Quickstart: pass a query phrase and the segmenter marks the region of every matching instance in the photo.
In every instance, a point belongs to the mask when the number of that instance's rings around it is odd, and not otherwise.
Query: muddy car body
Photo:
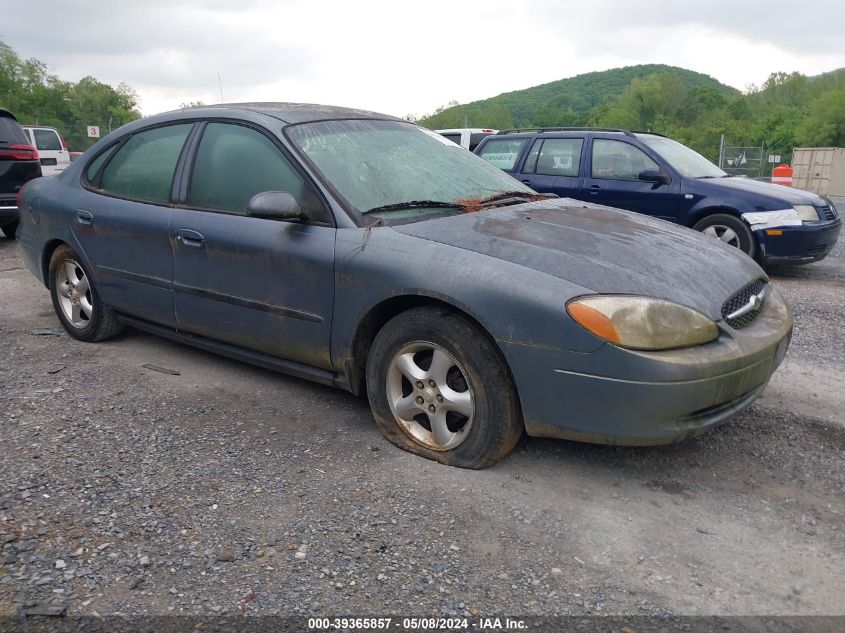
[[[78,339],[99,340],[114,335],[126,324],[236,358],[369,396],[376,421],[387,438],[406,449],[457,466],[484,467],[507,453],[522,433],[621,444],[656,444],[680,439],[723,422],[756,399],[785,353],[792,327],[791,313],[756,263],[735,249],[687,229],[641,215],[567,199],[543,199],[481,159],[410,123],[373,113],[301,104],[241,104],[168,113],[138,121],[108,135],[58,177],[34,182],[23,193],[19,239],[29,267],[50,289],[60,322]],[[173,157],[166,187],[155,187],[156,167],[142,160],[146,146]],[[223,169],[249,168],[252,190]],[[271,159],[288,171],[254,175]],[[237,201],[220,200],[237,186],[244,190]]]

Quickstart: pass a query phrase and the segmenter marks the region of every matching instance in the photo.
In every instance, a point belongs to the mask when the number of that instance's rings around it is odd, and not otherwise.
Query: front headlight
[[[716,339],[720,333],[716,324],[706,316],[690,308],[664,300],[645,297],[618,295],[591,295],[572,300],[567,305],[567,311],[576,322],[595,335],[619,346],[640,350],[662,350],[699,345]]]
[[[812,205],[794,205],[794,208],[802,221],[809,222],[816,222],[820,220],[816,208]]]

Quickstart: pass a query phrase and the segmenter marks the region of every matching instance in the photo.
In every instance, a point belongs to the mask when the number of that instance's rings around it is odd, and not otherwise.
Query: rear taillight
[[[38,160],[38,154],[36,148],[30,145],[20,144],[13,144],[0,149],[0,159],[23,160]]]

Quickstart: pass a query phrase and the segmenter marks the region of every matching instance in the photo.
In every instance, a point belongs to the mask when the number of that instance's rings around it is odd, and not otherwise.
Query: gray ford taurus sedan
[[[19,238],[29,267],[49,289],[58,318],[71,336],[86,342],[114,337],[127,325],[259,365],[360,393],[367,392],[379,430],[397,446],[443,463],[472,468],[486,467],[507,454],[522,434],[621,444],[659,444],[705,431],[744,409],[759,395],[786,352],[793,324],[789,309],[755,262],[734,248],[693,231],[635,213],[539,195],[491,165],[429,131],[402,120],[368,112],[312,105],[278,103],[226,105],[168,113],[136,121],[105,137],[57,177],[32,181],[22,193]]]

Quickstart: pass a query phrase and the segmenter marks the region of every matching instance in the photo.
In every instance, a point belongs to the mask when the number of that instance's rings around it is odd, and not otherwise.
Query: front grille
[[[819,217],[825,220],[833,220],[837,217],[835,209],[830,205],[826,205],[818,208]]]
[[[757,295],[767,286],[767,282],[762,279],[758,279],[742,289],[729,298],[722,307],[721,313],[726,322],[734,329],[741,329],[751,324],[759,315],[763,307],[762,303],[752,310],[734,318],[728,320],[727,316],[735,312],[749,303],[752,296]]]
[[[826,252],[828,248],[828,244],[822,244],[811,247],[807,249],[807,255],[818,255],[822,254]]]

